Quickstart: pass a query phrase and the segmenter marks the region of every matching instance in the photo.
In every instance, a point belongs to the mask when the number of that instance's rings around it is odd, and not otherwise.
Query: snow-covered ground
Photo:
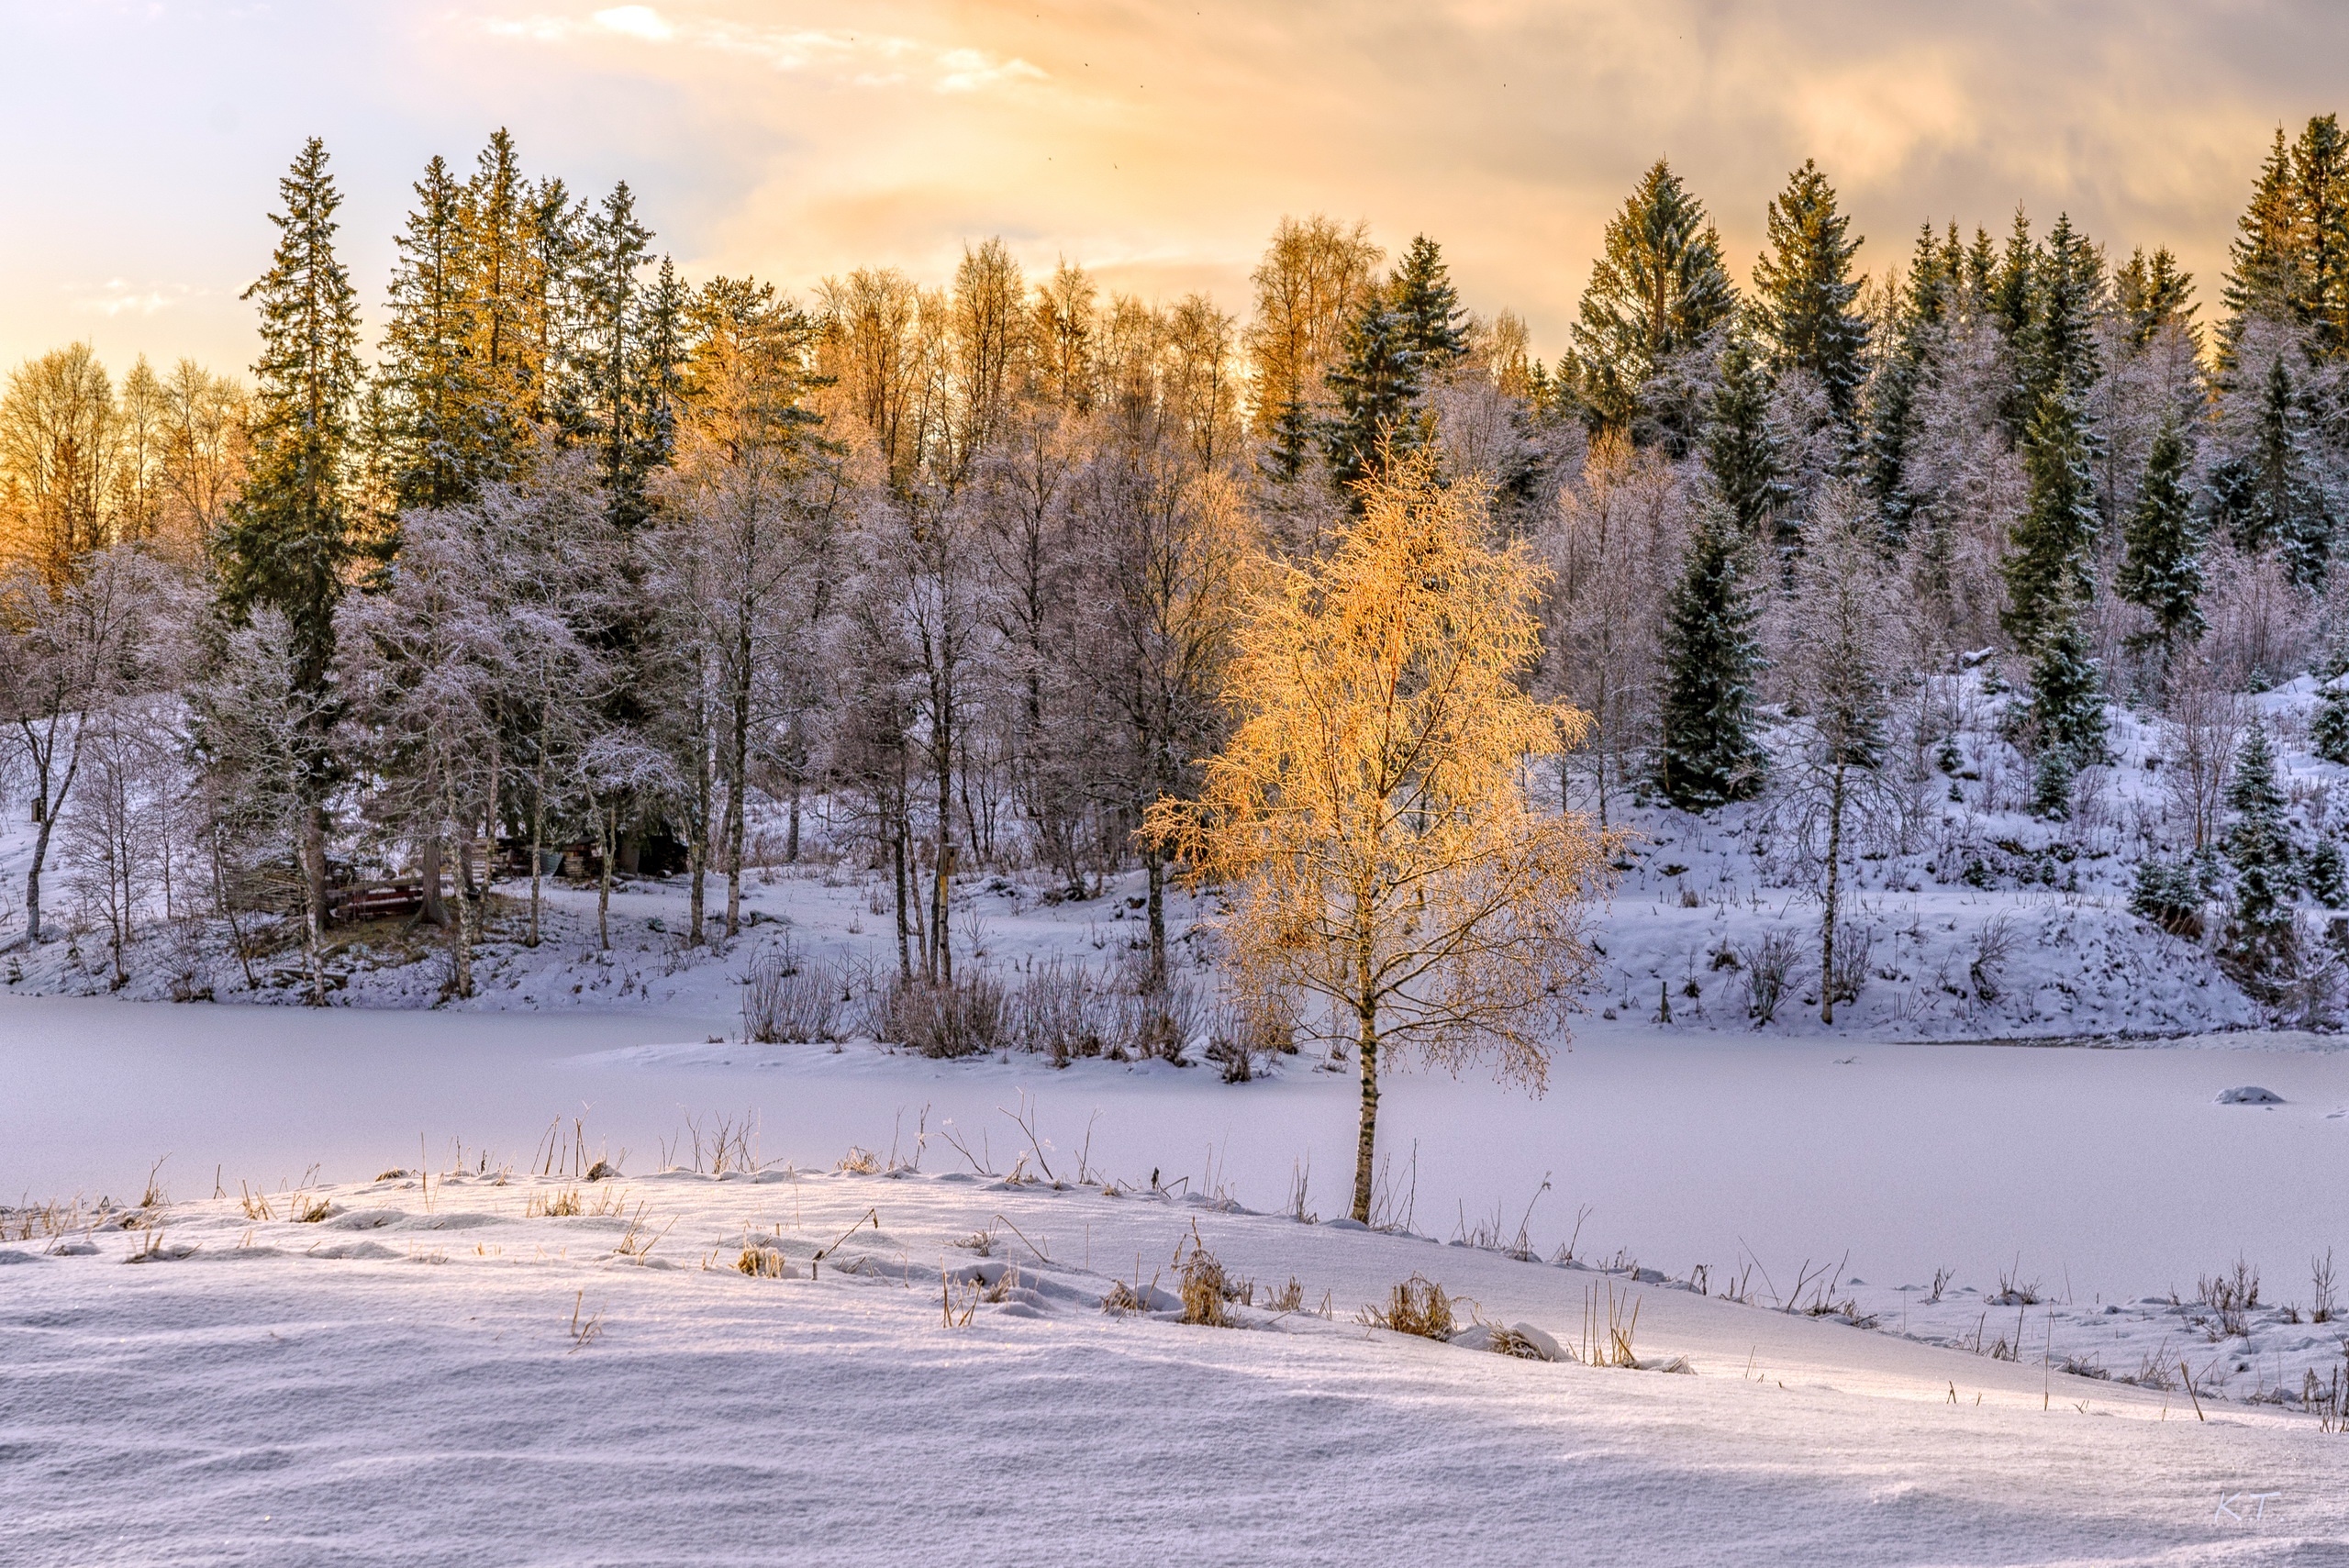
[[[874,1176],[772,1169],[756,1177],[656,1173],[585,1184],[566,1177],[400,1176],[273,1195],[269,1219],[233,1198],[183,1202],[65,1241],[63,1257],[16,1242],[0,1271],[0,1556],[12,1562],[535,1563],[761,1561],[1545,1562],[1585,1555],[1620,1563],[2321,1563],[2349,1540],[2348,1447],[2301,1416],[2064,1375],[2032,1353],[2013,1363],[1575,1268],[1130,1191],[1006,1184],[956,1173]],[[1524,1361],[1364,1327],[1357,1314],[1415,1273],[1440,1283],[1467,1318],[1539,1329],[1586,1362]],[[1174,1320],[1176,1257],[1197,1242],[1253,1287],[1230,1329]],[[1684,1358],[1695,1375],[1586,1363],[1608,1320],[1609,1297],[1651,1370]],[[1114,1281],[1159,1311],[1105,1313]],[[534,1214],[575,1194],[584,1214]],[[1295,1279],[1297,1309],[1264,1305]]]

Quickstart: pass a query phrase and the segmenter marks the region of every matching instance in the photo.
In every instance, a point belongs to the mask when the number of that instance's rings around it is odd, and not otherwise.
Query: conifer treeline
[[[2335,534],[2349,469],[2349,153],[2331,116],[2276,141],[2242,220],[2213,331],[2167,250],[2114,261],[2061,214],[2042,234],[2021,211],[2003,236],[1928,222],[1904,261],[1871,275],[1827,173],[1807,161],[1766,205],[1766,244],[1742,289],[1702,201],[1659,161],[1609,224],[1565,350],[1543,365],[1514,315],[1467,312],[1434,239],[1417,236],[1391,266],[1363,224],[1284,219],[1255,272],[1245,323],[1200,295],[1164,304],[1104,292],[1076,265],[1031,280],[998,240],[972,246],[945,286],[865,268],[792,301],[753,279],[682,280],[623,184],[592,202],[524,169],[502,130],[463,175],[436,157],[418,179],[380,316],[337,260],[339,191],[315,139],[283,180],[250,391],[190,364],[110,380],[79,346],[20,366],[0,402],[0,501],[20,575],[9,637],[61,639],[72,609],[122,673],[59,698],[19,682],[12,711],[177,783],[170,819],[92,828],[106,852],[230,908],[276,876],[297,883],[315,973],[337,884],[366,866],[421,865],[457,949],[478,936],[485,843],[527,841],[534,897],[547,847],[587,840],[606,868],[673,840],[694,883],[690,939],[702,938],[705,879],[724,876],[730,935],[746,863],[796,851],[801,812],[818,798],[889,880],[903,971],[951,975],[952,882],[984,865],[1040,863],[1074,892],[1119,864],[1146,865],[1152,974],[1168,962],[1160,862],[1132,832],[1152,800],[1185,793],[1221,728],[1220,672],[1254,563],[1321,550],[1366,473],[1424,447],[1448,479],[1482,475],[1502,527],[1534,541],[1553,568],[1541,685],[1593,716],[1564,788],[1603,817],[1626,790],[1701,811],[1771,786],[1764,719],[1842,711],[1847,732],[1819,754],[1837,779],[1884,751],[1875,690],[1962,655],[2002,652],[2027,692],[2019,708],[2039,810],[2062,814],[2080,770],[2100,760],[2106,701],[2162,701],[2182,679],[2239,690],[2306,668],[2335,631]],[[141,749],[106,728],[159,679],[186,698]],[[167,613],[91,622],[89,600],[133,582]],[[1903,605],[1855,642],[1850,606]],[[789,824],[779,848],[754,842],[763,805]],[[110,871],[109,907],[152,901]],[[1830,644],[1866,666],[1822,671]]]

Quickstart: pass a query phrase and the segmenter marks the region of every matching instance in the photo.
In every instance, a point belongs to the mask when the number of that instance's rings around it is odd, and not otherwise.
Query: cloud
[[[651,6],[631,5],[608,8],[594,13],[592,20],[598,26],[612,32],[654,41],[665,41],[674,36],[674,28]]]
[[[77,314],[95,315],[109,318],[128,317],[151,317],[183,302],[196,292],[185,284],[133,284],[121,278],[113,278],[99,285],[68,285],[69,307]]]
[[[677,43],[715,55],[734,57],[788,72],[814,72],[852,86],[880,89],[914,83],[941,94],[973,94],[1002,83],[1048,81],[1049,73],[1025,59],[1003,57],[966,44],[942,44],[886,33],[854,33],[832,28],[780,28],[707,14],[668,14],[650,6],[629,5],[596,10],[584,22],[561,17],[487,17],[480,25],[494,35],[558,44],[594,42],[606,37],[640,42]]]
[[[999,234],[1032,271],[1082,261],[1109,287],[1158,296],[1199,289],[1245,315],[1251,266],[1283,213],[1364,217],[1390,254],[1421,230],[1442,241],[1469,306],[1524,315],[1545,357],[1562,347],[1608,219],[1647,163],[1667,154],[1707,205],[1741,264],[1762,248],[1765,204],[1807,156],[1838,186],[1876,271],[1902,261],[1921,220],[2004,228],[2020,202],[2042,229],[2062,210],[2113,253],[2166,243],[2214,295],[2239,213],[2273,128],[2348,106],[2349,7],[2332,0],[375,0],[290,29],[264,8],[33,7],[17,37],[26,91],[0,98],[0,131],[57,153],[17,168],[11,218],[37,241],[0,255],[0,347],[21,353],[72,331],[186,346],[229,364],[250,358],[251,314],[235,295],[266,261],[274,178],[303,135],[326,135],[349,196],[345,233],[373,329],[414,172],[436,151],[461,164],[495,125],[512,128],[529,169],[591,193],[623,177],[687,276],[752,273],[796,291],[856,265],[894,266],[943,283],[967,242]],[[168,284],[89,282],[186,276],[207,295],[181,307]],[[191,137],[227,101],[243,128]]]

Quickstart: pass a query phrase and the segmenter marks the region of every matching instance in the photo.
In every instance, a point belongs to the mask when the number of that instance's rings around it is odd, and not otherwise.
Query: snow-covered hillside
[[[1584,1001],[1591,1017],[1664,1031],[1935,1040],[2149,1037],[2334,1020],[2349,981],[2339,970],[2283,1003],[2248,996],[2217,961],[2224,923],[2222,877],[2201,937],[2174,935],[2130,910],[2140,862],[2182,860],[2193,843],[2174,784],[2175,737],[2161,722],[2111,707],[2109,764],[2083,773],[2069,818],[2054,822],[2025,810],[2026,766],[1999,729],[2009,695],[1990,691],[1979,668],[1943,680],[1948,744],[1901,765],[1855,811],[1842,893],[1843,966],[1856,990],[1831,1029],[1819,1023],[1819,835],[1797,787],[1697,816],[1616,795],[1609,823],[1628,834],[1611,895],[1590,923],[1598,964]],[[761,955],[782,948],[829,962],[853,989],[884,985],[897,960],[884,874],[860,864],[857,844],[811,827],[805,863],[761,866],[745,878],[745,930],[734,940],[688,945],[685,877],[622,877],[610,903],[611,947],[596,942],[595,887],[549,878],[542,943],[525,946],[527,884],[504,882],[477,962],[477,996],[450,1002],[444,934],[406,918],[337,931],[327,970],[336,1006],[634,1012],[739,1019],[741,982]],[[6,958],[0,973],[8,993],[295,1003],[306,996],[298,946],[240,961],[223,921],[151,919],[125,960],[128,981],[117,988],[102,931],[81,922],[67,940]],[[956,886],[952,930],[960,968],[1011,977],[1058,959],[1114,977],[1143,943],[1140,873],[1108,877],[1092,897],[1074,899],[1017,870],[966,878]],[[2305,676],[2246,705],[2278,740],[2280,778],[2303,851],[2338,829],[2349,773],[2307,749],[2316,683]],[[1169,930],[1202,990],[1213,989],[1212,904],[1173,895]],[[0,888],[20,884],[30,836],[19,827],[0,848]],[[2302,921],[2321,937],[2331,913],[2303,895]]]

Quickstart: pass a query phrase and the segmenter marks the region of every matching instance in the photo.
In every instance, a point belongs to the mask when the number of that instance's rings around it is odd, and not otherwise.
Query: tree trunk
[[[326,861],[324,807],[313,806],[306,813],[304,829],[306,851],[306,893],[314,922],[322,931],[328,920],[328,870]]]
[[[529,844],[530,872],[529,910],[527,946],[535,949],[540,942],[541,892],[544,849],[544,780],[542,768],[533,785]]]
[[[726,936],[730,940],[739,934],[740,918],[742,862],[744,855],[747,815],[742,795],[744,786],[741,775],[744,769],[737,767],[735,778],[729,782],[727,815],[723,828],[727,877]]]
[[[802,784],[795,774],[791,783],[785,856],[787,862],[796,864],[800,857],[801,842]]]
[[[608,908],[613,863],[617,851],[616,806],[607,806],[599,814],[599,828],[601,846],[598,915],[599,949],[608,951]]]
[[[1830,1026],[1833,1021],[1833,965],[1838,906],[1840,856],[1845,791],[1845,766],[1840,762],[1834,766],[1831,789],[1830,828],[1824,894],[1824,921],[1822,933],[1821,1022]]]
[[[41,939],[41,875],[52,830],[52,822],[50,813],[37,811],[35,819],[38,824],[34,851],[27,873],[26,897],[28,928],[27,947],[38,946]]]
[[[951,751],[942,745],[938,751],[938,773],[935,806],[937,813],[929,951],[930,976],[941,983],[952,982],[952,968],[949,918],[953,849],[951,820],[952,804]]]
[[[320,1007],[327,1005],[323,969],[323,933],[325,922],[325,894],[324,838],[316,811],[306,814],[299,856],[307,884],[305,904],[305,960],[310,988],[308,1005]]]
[[[1166,944],[1164,912],[1164,866],[1163,850],[1152,840],[1144,850],[1147,881],[1147,909],[1150,951],[1150,987],[1153,993],[1163,993],[1167,986]]]
[[[457,918],[450,928],[451,965],[448,995],[462,999],[473,995],[471,953],[477,919],[476,906],[472,894],[469,849],[461,840],[457,853],[458,883],[456,890]]]
[[[894,870],[894,904],[897,949],[899,956],[901,980],[910,982],[912,975],[908,923],[908,872],[907,850],[907,826],[901,816],[893,825],[890,839]]]
[[[449,906],[440,900],[440,834],[435,833],[424,840],[424,850],[417,861],[417,873],[424,882],[424,917],[427,924],[446,927],[449,922]]]
[[[726,847],[728,884],[725,931],[729,940],[740,934],[741,875],[747,816],[746,800],[751,704],[751,662],[755,652],[750,630],[753,617],[751,606],[744,604],[738,614],[734,668],[731,684],[727,778],[728,816],[723,833]]]
[[[1356,1223],[1370,1224],[1378,1095],[1377,1078],[1377,1056],[1379,1046],[1375,1006],[1363,1006],[1359,1011],[1358,1048],[1361,1090],[1356,1166],[1353,1187],[1352,1215]]]

